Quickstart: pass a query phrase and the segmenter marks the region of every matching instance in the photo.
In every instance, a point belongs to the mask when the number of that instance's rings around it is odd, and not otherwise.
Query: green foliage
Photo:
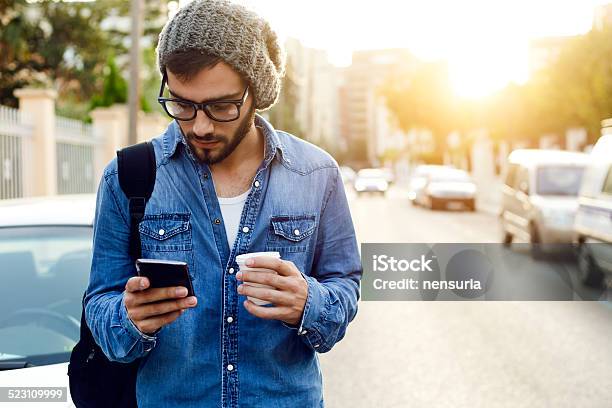
[[[83,107],[90,107],[102,103],[102,107],[110,100],[122,100],[119,81],[115,81],[110,90],[104,71],[112,54],[117,56],[116,74],[125,72],[128,63],[127,52],[129,33],[129,0],[100,0],[92,2],[69,2],[50,0],[27,1],[23,0],[6,1],[0,0],[0,105],[18,106],[13,93],[15,89],[37,84],[55,88],[59,94],[57,109],[68,116],[82,115]],[[146,0],[144,41],[154,47],[164,19],[161,6],[166,0]],[[154,64],[142,67],[146,70],[155,70]],[[149,109],[148,101],[142,104]]]
[[[447,134],[454,130],[462,132],[481,127],[487,128],[493,138],[498,140],[523,141],[534,146],[543,134],[564,135],[566,129],[573,127],[583,127],[587,129],[591,144],[600,135],[601,121],[612,116],[612,28],[601,31],[593,31],[570,41],[562,50],[558,60],[536,74],[524,85],[512,84],[485,100],[478,102],[459,101],[453,95],[448,84],[448,75],[440,66],[425,64],[417,72],[389,79],[382,90],[388,106],[397,118],[402,129],[425,128],[432,130],[437,146],[442,147]]]

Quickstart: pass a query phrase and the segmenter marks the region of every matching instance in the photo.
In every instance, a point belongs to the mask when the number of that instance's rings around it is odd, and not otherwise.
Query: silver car
[[[377,193],[384,195],[388,189],[389,185],[387,178],[387,174],[382,169],[376,168],[365,168],[367,169],[362,169],[358,172],[354,182],[354,189],[359,194],[370,192]]]
[[[425,206],[433,210],[444,209],[452,205],[464,207],[471,211],[475,211],[476,207],[475,203],[477,190],[476,185],[469,174],[464,170],[442,167],[429,172],[426,178],[424,186],[416,194],[415,201],[420,205]]]
[[[409,183],[409,191],[408,195],[410,200],[413,205],[417,205],[418,203],[416,199],[418,195],[420,196],[427,182],[428,175],[435,171],[446,170],[453,168],[453,167],[442,165],[429,165],[425,164],[416,166],[412,172]]]
[[[583,153],[553,150],[521,149],[512,152],[509,156],[504,185],[502,189],[502,200],[500,216],[503,234],[503,243],[508,246],[516,239],[531,243],[532,255],[536,258],[542,255],[545,244],[568,244],[572,242],[574,220],[578,204],[577,198],[585,168],[589,160],[589,156]]]

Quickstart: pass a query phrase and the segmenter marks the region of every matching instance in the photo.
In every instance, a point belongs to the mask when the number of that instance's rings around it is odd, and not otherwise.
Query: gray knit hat
[[[266,21],[255,13],[242,6],[226,0],[194,0],[180,10],[164,27],[160,34],[157,49],[157,61],[160,72],[164,73],[168,55],[174,52],[192,49],[200,49],[219,57],[249,81],[253,91],[256,109],[263,110],[270,108],[277,100],[281,89],[281,80],[284,74],[285,64],[284,53],[279,45],[277,36]]]

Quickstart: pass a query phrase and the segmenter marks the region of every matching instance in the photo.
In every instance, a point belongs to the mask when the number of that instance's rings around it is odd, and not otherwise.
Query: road
[[[323,371],[325,399],[327,408],[394,407],[471,407],[571,407],[612,408],[612,310],[606,302],[365,302],[361,301],[356,319],[349,326],[346,337],[329,352],[319,355]],[[349,192],[349,199],[359,242],[417,242],[426,243],[449,242],[499,242],[500,233],[496,215],[485,212],[435,212],[410,206],[402,189],[394,189],[386,197],[356,197]]]

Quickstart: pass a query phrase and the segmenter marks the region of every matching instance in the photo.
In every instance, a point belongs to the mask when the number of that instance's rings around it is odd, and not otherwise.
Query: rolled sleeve
[[[141,332],[128,316],[123,297],[122,297],[121,301],[120,312],[120,321],[121,325],[133,338],[146,343],[145,346],[146,351],[148,351],[154,347],[156,343],[157,339],[156,335],[159,331],[159,329],[152,335]]]

